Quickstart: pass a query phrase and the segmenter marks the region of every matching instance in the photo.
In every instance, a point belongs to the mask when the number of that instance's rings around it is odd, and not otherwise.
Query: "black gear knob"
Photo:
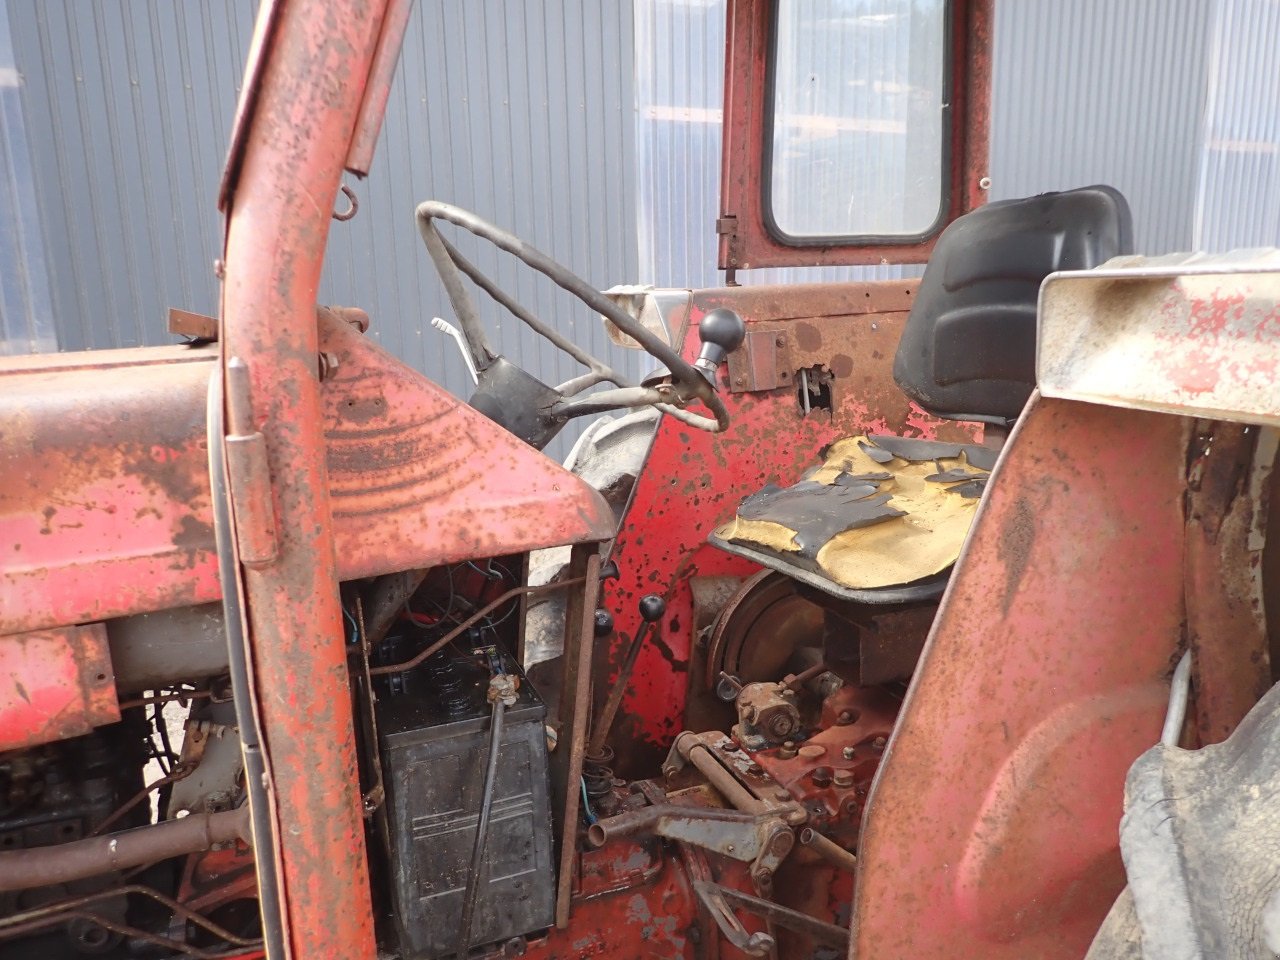
[[[653,623],[657,621],[665,614],[666,604],[662,597],[654,594],[650,594],[642,597],[639,602],[639,611],[643,620],[649,623]]]
[[[726,308],[717,308],[703,317],[699,324],[699,333],[702,343],[699,355],[694,364],[714,386],[716,371],[728,354],[740,346],[745,338],[745,322],[734,312]]]
[[[614,618],[608,610],[601,608],[595,611],[594,620],[594,634],[597,638],[606,636],[614,630]]]

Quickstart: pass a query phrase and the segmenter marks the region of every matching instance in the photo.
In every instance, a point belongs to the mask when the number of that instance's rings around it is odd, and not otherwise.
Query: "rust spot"
[[[173,538],[174,545],[181,548],[189,549],[208,548],[214,539],[214,533],[211,525],[189,514],[181,517],[178,531]]]
[[[813,324],[805,322],[797,322],[795,328],[796,342],[801,350],[810,351],[821,349],[823,343],[821,331]]]
[[[852,374],[854,367],[853,359],[849,355],[843,354],[838,354],[831,358],[829,368],[832,374],[837,378],[846,378]]]
[[[1024,497],[1018,497],[1012,506],[1009,518],[1001,531],[998,546],[998,555],[1005,568],[1005,581],[1001,612],[1007,617],[1012,603],[1025,572],[1035,535],[1034,514],[1030,505]]]

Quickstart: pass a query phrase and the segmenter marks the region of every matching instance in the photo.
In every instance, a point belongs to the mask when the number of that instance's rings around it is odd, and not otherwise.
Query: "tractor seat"
[[[1017,419],[1034,388],[1038,294],[1041,283],[1051,272],[1094,268],[1112,257],[1132,253],[1132,219],[1127,203],[1116,189],[1101,185],[989,204],[955,220],[940,236],[925,271],[894,357],[894,379],[906,395],[935,417],[1006,427]],[[713,533],[709,542],[842,598],[865,603],[894,603],[940,596],[962,545],[998,451],[978,445],[875,435],[841,439],[820,453],[821,462],[791,487],[769,486],[743,500],[734,519]]]

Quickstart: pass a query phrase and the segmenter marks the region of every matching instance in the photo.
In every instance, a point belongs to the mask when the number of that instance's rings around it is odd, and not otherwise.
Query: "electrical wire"
[[[582,796],[584,816],[588,824],[593,825],[597,823],[598,819],[591,808],[585,781],[585,777],[580,777],[580,783]]]

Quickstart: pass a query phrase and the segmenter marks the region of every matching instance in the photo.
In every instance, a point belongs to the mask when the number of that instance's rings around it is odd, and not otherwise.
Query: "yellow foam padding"
[[[892,473],[892,479],[879,481],[879,492],[892,494],[887,505],[907,514],[834,535],[817,553],[817,564],[832,581],[852,589],[871,589],[907,583],[942,572],[956,561],[979,500],[948,491],[949,484],[925,481],[925,477],[956,467],[972,474],[985,476],[987,472],[969,465],[964,456],[916,462],[895,457],[886,463],[877,463],[860,448],[859,442],[875,446],[863,436],[839,440],[829,448],[825,462],[806,479],[830,486],[841,473],[858,474]],[[720,538],[763,547],[778,553],[798,552],[794,530],[766,519],[747,520],[737,517],[715,532]]]

